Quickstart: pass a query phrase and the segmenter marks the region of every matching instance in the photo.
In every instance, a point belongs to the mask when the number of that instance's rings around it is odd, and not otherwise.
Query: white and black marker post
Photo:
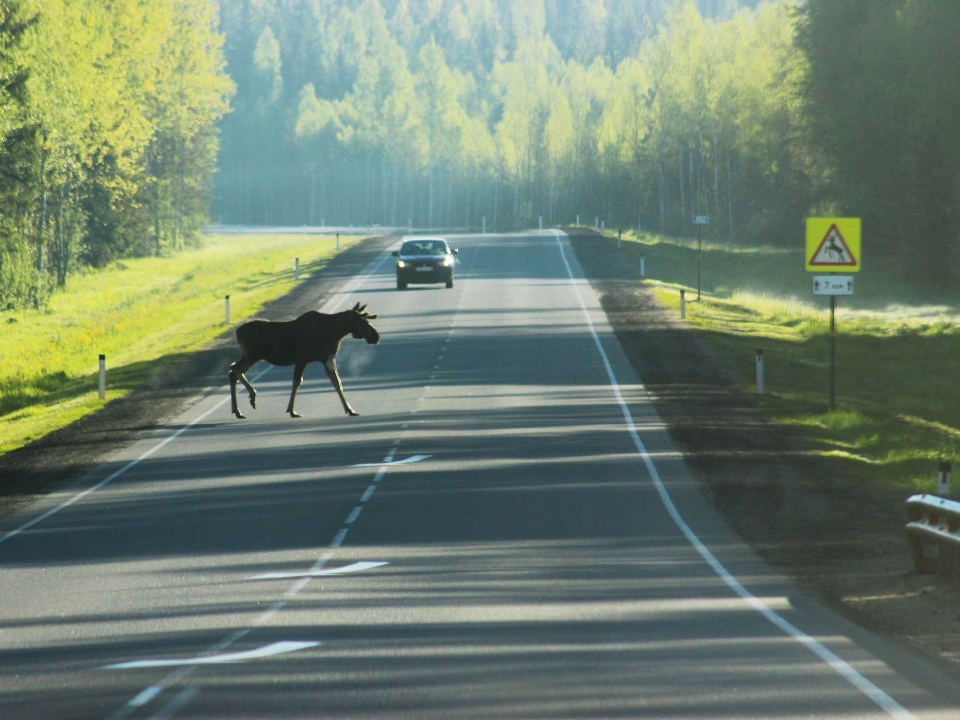
[[[299,258],[295,258],[295,265],[294,270],[295,280],[298,281],[299,279]]]
[[[99,398],[101,401],[105,400],[106,392],[106,379],[105,358],[105,354],[99,354]]]
[[[640,260],[640,277],[641,279],[645,278],[645,256],[641,253]]]
[[[950,476],[952,466],[950,462],[946,461],[941,461],[939,468],[937,482],[937,494],[940,496],[949,496]]]
[[[541,214],[539,217],[539,229],[542,230],[543,228],[543,217]]]
[[[231,321],[230,300],[230,296],[226,294],[225,299],[225,324],[230,326]]]
[[[336,233],[336,252],[338,252],[339,254],[340,248],[340,233]]]
[[[618,250],[622,248],[622,229],[618,229]]]
[[[680,315],[681,319],[685,319],[685,311],[686,313],[685,304],[685,290],[681,289],[680,292]]]
[[[486,215],[482,216],[482,234],[486,234],[486,218],[485,216]]]
[[[764,394],[764,366],[763,349],[757,349],[756,354],[756,393],[761,395]]]

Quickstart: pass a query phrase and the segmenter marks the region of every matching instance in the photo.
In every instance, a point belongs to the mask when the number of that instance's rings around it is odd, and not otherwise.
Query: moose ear
[[[363,313],[366,309],[367,305],[366,304],[357,308],[357,311]]]
[[[355,311],[359,311],[361,310],[359,301],[357,302],[353,308],[351,309]]]

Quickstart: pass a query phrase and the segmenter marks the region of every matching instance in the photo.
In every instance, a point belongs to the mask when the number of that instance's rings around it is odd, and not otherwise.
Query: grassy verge
[[[157,371],[205,345],[225,331],[224,295],[230,295],[232,326],[255,313],[266,302],[284,294],[294,286],[293,259],[300,258],[301,279],[322,266],[335,254],[335,239],[324,236],[278,235],[274,236],[215,236],[207,238],[203,248],[168,257],[125,260],[102,270],[71,277],[65,291],[56,294],[44,311],[0,311],[0,454],[6,453],[98,409],[98,354],[106,354],[108,371],[108,400],[126,395]]]
[[[823,297],[814,302],[808,274],[803,271],[802,254],[773,250],[736,251],[723,248],[705,248],[704,262],[727,282],[705,282],[702,302],[690,302],[696,295],[696,251],[691,245],[662,239],[625,237],[622,253],[639,270],[639,255],[645,254],[648,279],[663,304],[679,311],[679,288],[687,289],[687,320],[735,373],[742,391],[755,392],[755,352],[764,349],[766,394],[758,400],[762,411],[798,430],[815,450],[837,463],[847,477],[881,493],[902,498],[905,493],[933,491],[939,460],[960,461],[960,332],[956,321],[957,308],[890,306],[883,310],[852,309],[846,297],[838,302],[837,320],[836,411],[828,412],[828,301]],[[809,302],[797,300],[802,285]],[[784,288],[780,298],[772,295],[776,287]]]

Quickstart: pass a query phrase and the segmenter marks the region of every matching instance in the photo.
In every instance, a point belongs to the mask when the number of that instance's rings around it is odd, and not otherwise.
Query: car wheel
[[[403,281],[398,278],[397,281],[397,289],[401,290],[405,290],[407,287],[407,283]]]
[[[451,274],[446,281],[446,288],[451,288],[454,286],[454,282],[453,275]]]

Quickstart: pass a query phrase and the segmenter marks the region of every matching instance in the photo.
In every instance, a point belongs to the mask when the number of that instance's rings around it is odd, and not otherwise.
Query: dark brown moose
[[[246,417],[239,411],[236,396],[236,386],[238,379],[246,387],[252,408],[256,408],[256,392],[243,373],[262,359],[276,366],[294,366],[292,391],[286,411],[293,417],[301,417],[294,410],[295,395],[302,381],[302,375],[307,364],[315,361],[323,364],[347,414],[354,416],[358,414],[345,399],[336,365],[336,356],[342,340],[349,334],[358,339],[365,339],[370,344],[379,344],[380,334],[369,321],[379,316],[365,312],[366,307],[357,303],[352,309],[333,314],[310,311],[291,321],[283,322],[256,320],[245,323],[237,328],[236,335],[242,354],[241,358],[231,366],[229,373],[231,391],[232,411],[238,419]]]

